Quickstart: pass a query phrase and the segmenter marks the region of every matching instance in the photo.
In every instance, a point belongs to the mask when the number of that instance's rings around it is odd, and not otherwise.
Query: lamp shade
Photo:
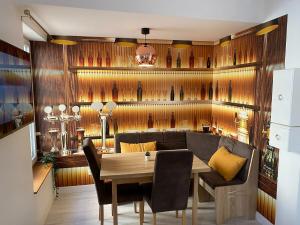
[[[274,20],[264,23],[258,26],[258,30],[256,34],[258,36],[266,34],[271,32],[279,27],[279,23],[278,19],[274,19]]]
[[[147,44],[143,44],[138,47],[136,51],[136,57],[135,57],[137,62],[139,66],[144,67],[149,67],[154,66],[155,63],[157,59],[156,51],[155,50],[152,46]]]

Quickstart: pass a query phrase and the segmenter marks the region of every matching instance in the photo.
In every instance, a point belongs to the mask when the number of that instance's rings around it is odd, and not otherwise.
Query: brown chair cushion
[[[225,181],[225,179],[215,171],[210,171],[212,172],[207,172],[199,173],[199,177],[212,188],[214,189],[217,187],[233,185],[238,185],[244,183],[243,181],[237,178],[232,179],[234,180],[229,181]]]

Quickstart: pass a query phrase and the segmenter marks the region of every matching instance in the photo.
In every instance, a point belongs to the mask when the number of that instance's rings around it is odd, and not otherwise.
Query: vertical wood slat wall
[[[82,43],[65,49],[61,46],[46,43],[32,42],[32,53],[34,73],[36,116],[37,130],[42,132],[41,147],[46,149],[50,144],[50,139],[47,133],[48,126],[43,120],[43,109],[45,105],[57,105],[64,102],[77,102],[82,100],[87,101],[87,91],[90,85],[95,85],[98,81],[94,77],[103,72],[97,72],[77,74],[66,72],[63,63],[63,56],[67,56],[69,66],[77,66],[80,52],[84,55],[86,65],[89,54],[93,54],[94,66],[100,50],[102,58],[102,65],[105,66],[105,58],[108,51],[111,58],[112,66],[125,67],[134,67],[134,49],[126,49],[118,47],[111,43]],[[272,88],[272,73],[274,69],[284,68],[286,26],[287,18],[283,16],[280,20],[280,28],[268,35],[268,43],[267,72],[264,76],[260,68],[253,73],[254,68],[236,69],[224,71],[216,69],[213,73],[213,85],[215,90],[217,80],[219,87],[219,100],[227,100],[228,78],[232,79],[233,91],[233,102],[256,105],[260,107],[260,112],[248,111],[249,117],[249,125],[254,125],[255,137],[255,145],[262,151],[266,141],[261,133],[270,113]],[[206,121],[215,122],[226,131],[234,133],[236,129],[234,122],[234,113],[238,111],[238,107],[214,105],[206,109],[205,105],[191,105],[169,106],[140,106],[129,107],[134,113],[134,117],[139,119],[140,123],[134,126],[139,129],[145,129],[148,117],[146,112],[150,109],[154,111],[154,127],[165,128],[169,123],[171,109],[166,109],[169,113],[161,113],[165,107],[174,107],[176,118],[176,127],[192,126],[193,116],[184,114],[194,107],[199,126]],[[236,48],[237,64],[256,62],[261,63],[262,58],[263,38],[250,34],[234,40],[225,49],[218,46],[192,46],[195,59],[195,68],[205,68],[207,57],[211,57],[212,67],[216,68],[233,64],[233,53]],[[87,170],[82,168],[68,168],[58,170],[57,179],[57,186],[79,185],[84,183],[88,184],[93,181],[87,178]],[[156,98],[164,99],[165,93],[170,88],[171,80],[161,84],[169,87],[162,89],[160,94],[147,91],[147,87],[153,88],[157,83],[151,83],[150,78],[154,73],[147,78],[134,79],[135,73],[124,72],[124,76],[133,82],[135,89],[138,80],[142,79],[143,87],[145,91],[144,97],[149,99]],[[274,223],[275,214],[274,199],[260,189],[258,199],[258,211]],[[88,135],[96,135],[100,127],[94,113],[86,107],[82,107],[83,120],[81,126],[85,124]],[[127,101],[136,95],[136,89],[130,91],[121,86],[130,86],[130,82],[121,79],[120,72],[114,78],[118,83],[120,90],[118,99]],[[183,74],[171,71],[172,76],[183,76],[182,83],[187,90],[185,94],[186,98],[192,98],[196,95],[200,95],[201,81],[197,81],[198,91],[195,95],[195,90],[192,85],[185,81]],[[167,51],[170,46],[166,45],[152,44],[158,53],[158,67],[165,67]],[[122,121],[126,121],[126,116],[119,120],[123,107],[119,107],[115,113],[118,120],[120,132],[132,128]],[[180,51],[182,62],[182,67],[188,67],[188,59],[191,50]],[[108,101],[111,95],[111,80],[103,81],[107,89],[106,96]],[[173,68],[175,68],[178,51],[172,49]],[[180,82],[175,84],[176,98],[178,98]],[[95,100],[99,99],[99,92],[94,91]],[[204,72],[200,71],[195,76],[203,77]],[[113,146],[113,139],[108,139],[109,145]],[[101,140],[95,140],[96,145],[101,145]],[[65,95],[65,89],[69,90],[69,94]],[[63,81],[69,81],[67,87]],[[154,110],[159,111],[157,115]],[[192,86],[192,90],[187,89]]]

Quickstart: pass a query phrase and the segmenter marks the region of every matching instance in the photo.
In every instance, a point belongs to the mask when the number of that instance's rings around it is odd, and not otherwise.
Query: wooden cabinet
[[[291,69],[289,70],[279,70],[274,72],[273,83],[272,106],[272,111],[271,122],[274,123],[289,126],[300,126],[300,106],[299,102],[300,98],[300,86],[299,88],[300,80],[300,69]]]

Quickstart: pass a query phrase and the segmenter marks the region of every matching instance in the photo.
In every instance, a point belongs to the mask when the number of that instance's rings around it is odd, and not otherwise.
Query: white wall
[[[53,201],[54,195],[52,184],[52,177],[50,173],[37,196],[33,194],[33,179],[29,132],[29,126],[26,127],[0,140],[0,225],[43,225]],[[14,5],[12,0],[0,0],[0,39],[1,39],[22,49],[23,49],[23,38],[20,14]]]
[[[300,225],[300,154],[292,153],[281,149],[279,159],[279,165],[278,184],[276,208],[276,225]],[[285,65],[287,69],[296,68],[300,68],[300,0],[266,0],[269,6],[267,9],[267,16],[266,21],[283,15],[288,14],[287,38],[286,51],[286,56]]]
[[[0,39],[1,39],[13,45],[22,49],[23,49],[23,37],[21,19],[21,15],[14,5],[12,0],[0,0]]]
[[[300,0],[266,0],[268,6],[266,10],[268,16],[267,16],[266,20],[270,20],[286,14],[288,14],[287,40],[286,51],[286,58],[285,62],[286,64],[286,68],[300,68],[300,31],[299,27],[300,27]]]

